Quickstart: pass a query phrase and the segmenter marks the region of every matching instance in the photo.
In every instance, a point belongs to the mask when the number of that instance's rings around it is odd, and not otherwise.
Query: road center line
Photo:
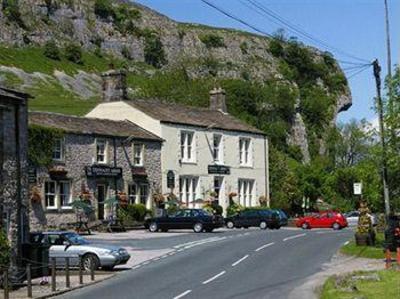
[[[244,260],[249,257],[249,255],[245,255],[245,256],[238,260],[232,264],[232,267],[234,267]]]
[[[284,242],[289,240],[301,237],[306,236],[306,233],[302,233],[304,234],[300,234],[288,237],[283,239]]]
[[[273,245],[276,243],[273,242],[271,243],[269,243],[264,245],[260,247],[255,250],[257,252],[263,249]]]
[[[227,271],[223,271],[218,274],[205,281],[204,281],[201,283],[205,285],[206,284],[207,284],[212,281],[225,274],[226,272]]]
[[[186,290],[186,291],[180,294],[173,298],[174,299],[178,299],[183,297],[187,295],[193,291],[191,290]]]

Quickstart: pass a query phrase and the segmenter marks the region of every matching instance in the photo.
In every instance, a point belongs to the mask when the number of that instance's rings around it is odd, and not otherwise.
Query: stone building
[[[29,223],[27,215],[28,197],[27,164],[27,127],[28,123],[27,110],[27,103],[29,95],[0,87],[0,224],[7,234],[12,248],[11,265],[14,270],[20,263],[21,251],[22,245],[27,239],[29,231]]]
[[[63,137],[56,140],[52,158],[54,163],[49,167],[40,167],[35,170],[36,183],[31,186],[39,193],[38,200],[32,202],[31,225],[33,229],[42,229],[48,227],[60,227],[76,221],[76,216],[71,206],[71,202],[84,194],[89,197],[95,210],[97,220],[107,220],[111,213],[109,207],[103,202],[120,191],[126,193],[130,203],[144,203],[149,210],[153,206],[151,194],[161,189],[161,149],[162,139],[129,121],[118,121],[70,116],[53,113],[31,112],[29,116],[29,124],[49,128],[59,129],[63,131]]]
[[[263,132],[237,119],[228,113],[227,109],[225,92],[221,88],[210,91],[210,104],[209,108],[192,107],[159,100],[129,100],[124,97],[105,97],[105,101],[94,108],[87,116],[107,119],[120,120],[127,119],[151,132],[165,140],[161,152],[162,192],[167,193],[173,191],[187,207],[197,207],[200,200],[215,197],[224,210],[229,206],[229,198],[236,194],[235,201],[243,206],[248,207],[259,205],[261,197],[268,202],[269,192],[268,140]],[[119,90],[123,84],[112,83],[120,88],[114,94],[125,94]],[[115,72],[114,81],[121,77],[121,72]],[[111,72],[106,73],[109,77]],[[108,93],[112,94],[108,88]]]

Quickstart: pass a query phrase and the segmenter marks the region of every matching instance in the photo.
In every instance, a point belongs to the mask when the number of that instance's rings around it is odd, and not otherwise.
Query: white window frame
[[[64,161],[65,155],[65,139],[63,138],[58,138],[57,140],[56,138],[56,143],[53,148],[52,157],[53,160],[56,161]],[[55,157],[56,152],[57,154],[58,152],[60,156],[59,158]],[[59,142],[59,146],[58,144]]]
[[[44,203],[46,210],[56,210],[60,209],[65,210],[71,209],[73,208],[69,205],[72,201],[72,182],[70,181],[62,181],[46,180],[44,183],[43,187],[44,199]],[[62,195],[67,195],[68,197],[67,199],[68,205],[64,205],[64,204],[61,197],[62,197],[61,190],[61,184],[68,184],[68,193]],[[46,192],[46,184],[54,184],[54,193],[48,192]],[[54,196],[54,205],[49,206],[47,197],[49,196]]]
[[[43,186],[44,190],[44,203],[47,210],[56,210],[57,208],[57,183],[56,181],[48,180],[49,181],[45,181]],[[54,184],[54,193],[50,192],[46,192],[46,185],[48,184]],[[53,196],[54,205],[48,205],[48,196]],[[49,187],[48,189],[50,189]]]
[[[198,198],[199,194],[199,177],[197,176],[180,176],[179,179],[179,197],[181,202],[185,203],[187,207],[194,207],[195,205],[194,201]]]
[[[196,154],[195,156],[196,151],[195,132],[193,131],[181,131],[180,138],[181,159],[182,163],[195,163],[196,161]],[[191,136],[190,138],[188,137]]]
[[[61,208],[62,209],[72,209],[72,207],[70,204],[72,203],[71,182],[72,181],[59,181],[58,183],[57,181],[58,189],[58,195]],[[68,184],[68,192],[66,195],[68,196],[67,201],[67,205],[64,205],[63,203],[61,191],[61,184]]]
[[[224,163],[224,158],[223,160],[224,155],[223,146],[223,135],[221,134],[213,134],[212,145],[213,160],[215,164],[218,164],[223,165]],[[218,143],[216,144],[215,140],[218,140]]]
[[[143,166],[144,164],[144,144],[142,143],[134,143],[132,144],[133,150],[132,148],[133,156],[133,165],[136,166]],[[136,150],[139,149],[140,149],[140,155],[138,156],[136,156]],[[136,159],[139,158],[139,163],[136,163]]]
[[[128,193],[129,203],[132,204],[137,204],[141,203],[147,206],[147,205],[149,198],[150,189],[149,184],[145,183],[132,183],[128,185]],[[145,194],[145,198],[143,198],[142,189],[145,186],[147,193]],[[135,193],[132,193],[133,188],[135,189]],[[141,200],[144,199],[144,202]]]
[[[96,140],[95,144],[96,150],[95,155],[96,153],[95,159],[96,163],[101,164],[107,164],[108,158],[108,142],[106,139],[102,138],[96,138]],[[99,149],[98,145],[101,143],[104,143],[104,151],[101,155],[105,156],[104,157],[104,160],[102,161],[99,160]]]
[[[251,167],[253,158],[252,155],[252,142],[251,138],[244,137],[240,137],[239,140],[239,160],[240,166],[249,167]]]
[[[238,192],[239,204],[243,206],[244,207],[251,207],[255,196],[255,180],[247,179],[239,179],[238,182]]]

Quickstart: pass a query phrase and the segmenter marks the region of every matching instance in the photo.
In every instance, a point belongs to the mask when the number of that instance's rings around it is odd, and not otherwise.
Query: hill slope
[[[308,161],[313,156],[324,153],[324,137],[327,128],[334,123],[337,113],[351,106],[351,98],[347,82],[337,63],[329,53],[324,53],[281,36],[271,39],[235,30],[213,28],[200,25],[179,23],[143,6],[122,1],[98,0],[1,0],[0,17],[0,82],[11,87],[21,88],[36,96],[31,105],[31,109],[55,111],[74,114],[84,114],[99,101],[101,81],[99,74],[112,64],[127,69],[131,96],[143,97],[160,97],[193,105],[206,106],[208,101],[208,91],[216,85],[220,85],[227,90],[229,111],[238,117],[266,131],[275,146],[286,152],[296,159]],[[84,56],[78,64],[68,60],[64,48],[76,43],[82,50]],[[44,55],[44,47],[48,41],[54,41],[60,50],[59,59],[51,59]]]

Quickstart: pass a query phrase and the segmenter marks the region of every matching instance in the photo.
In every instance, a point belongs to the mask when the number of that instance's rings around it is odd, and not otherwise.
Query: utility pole
[[[384,126],[383,108],[383,104],[381,94],[381,78],[380,76],[381,68],[377,59],[375,59],[373,63],[373,71],[376,82],[376,88],[377,92],[376,103],[379,117],[380,137],[382,149],[382,176],[384,196],[385,209],[386,217],[388,217],[390,213],[390,209],[389,190],[388,184],[387,161],[387,157],[385,137]]]

